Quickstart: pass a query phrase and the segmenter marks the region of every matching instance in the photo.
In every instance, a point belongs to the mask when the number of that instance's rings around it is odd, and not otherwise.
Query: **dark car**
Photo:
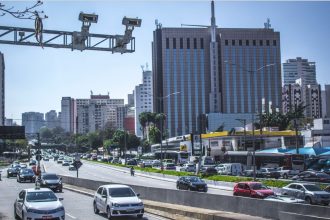
[[[261,168],[260,171],[263,175],[263,177],[268,178],[273,178],[277,179],[281,177],[281,175],[279,171],[278,171],[274,168]]]
[[[55,174],[53,173],[42,173],[41,176],[40,186],[42,187],[46,187],[52,189],[53,191],[57,191],[62,192],[63,185],[62,184],[62,179]]]
[[[305,171],[303,172],[302,172],[297,175],[292,177],[292,180],[305,181],[313,182],[317,182],[330,183],[330,175],[327,174],[323,172],[309,171]]]
[[[28,168],[24,168],[26,169],[21,169],[19,173],[17,175],[17,182],[27,181],[32,182],[36,181],[35,180],[35,175],[33,170]]]
[[[242,175],[248,177],[252,177],[254,176],[254,170],[244,170],[242,174],[244,174]],[[266,177],[264,175],[260,170],[256,170],[255,173],[256,171],[256,177],[258,178],[262,178]]]
[[[326,186],[328,187],[325,187],[324,191],[329,192],[330,194],[330,185]]]
[[[131,159],[127,161],[126,165],[135,166],[137,166],[137,161],[135,159]]]
[[[271,189],[259,182],[239,182],[234,186],[233,195],[236,196],[242,196],[256,198],[265,198],[271,195],[274,195],[274,193]]]
[[[198,191],[207,192],[208,188],[206,183],[201,179],[199,177],[193,176],[185,176],[181,177],[177,180],[176,185],[177,189],[182,189],[194,191]]]
[[[12,177],[16,177],[20,169],[20,166],[19,165],[15,165],[7,169],[7,178]]]
[[[216,169],[213,167],[202,167],[201,171],[201,175],[204,176],[208,176],[217,175],[218,173],[217,169]]]

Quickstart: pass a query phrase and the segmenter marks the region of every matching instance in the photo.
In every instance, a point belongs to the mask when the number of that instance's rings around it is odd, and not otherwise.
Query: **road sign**
[[[74,160],[73,165],[77,170],[82,166],[82,162],[80,161],[75,161]]]
[[[25,127],[23,126],[0,126],[0,139],[25,139]]]

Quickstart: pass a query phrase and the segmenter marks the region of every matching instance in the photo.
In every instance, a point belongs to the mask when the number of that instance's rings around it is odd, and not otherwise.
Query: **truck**
[[[278,167],[277,170],[280,174],[280,176],[284,179],[288,179],[288,178],[296,175],[300,173],[300,170],[294,170],[288,169],[284,167]]]
[[[222,163],[224,164],[220,164],[215,167],[220,175],[235,175],[233,176],[241,175],[243,171],[242,164],[238,163]]]

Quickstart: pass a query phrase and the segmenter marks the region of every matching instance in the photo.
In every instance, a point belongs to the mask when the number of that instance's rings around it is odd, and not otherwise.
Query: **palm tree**
[[[147,114],[147,112],[143,112],[139,114],[139,121],[142,128],[143,139],[145,136],[145,130],[147,123],[148,119]]]

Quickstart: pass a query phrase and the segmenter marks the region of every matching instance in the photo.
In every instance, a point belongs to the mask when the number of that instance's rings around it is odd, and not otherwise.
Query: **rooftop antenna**
[[[93,95],[93,91],[91,89],[90,91],[91,95]]]
[[[139,66],[141,67],[143,73],[144,71],[144,65]]]
[[[148,71],[148,63],[146,63],[146,71]]]
[[[264,28],[266,29],[270,29],[271,27],[270,20],[271,19],[267,18],[267,22],[265,23],[264,24]]]
[[[155,19],[156,30],[157,29],[161,29],[162,28],[162,24],[158,22],[158,19]]]

